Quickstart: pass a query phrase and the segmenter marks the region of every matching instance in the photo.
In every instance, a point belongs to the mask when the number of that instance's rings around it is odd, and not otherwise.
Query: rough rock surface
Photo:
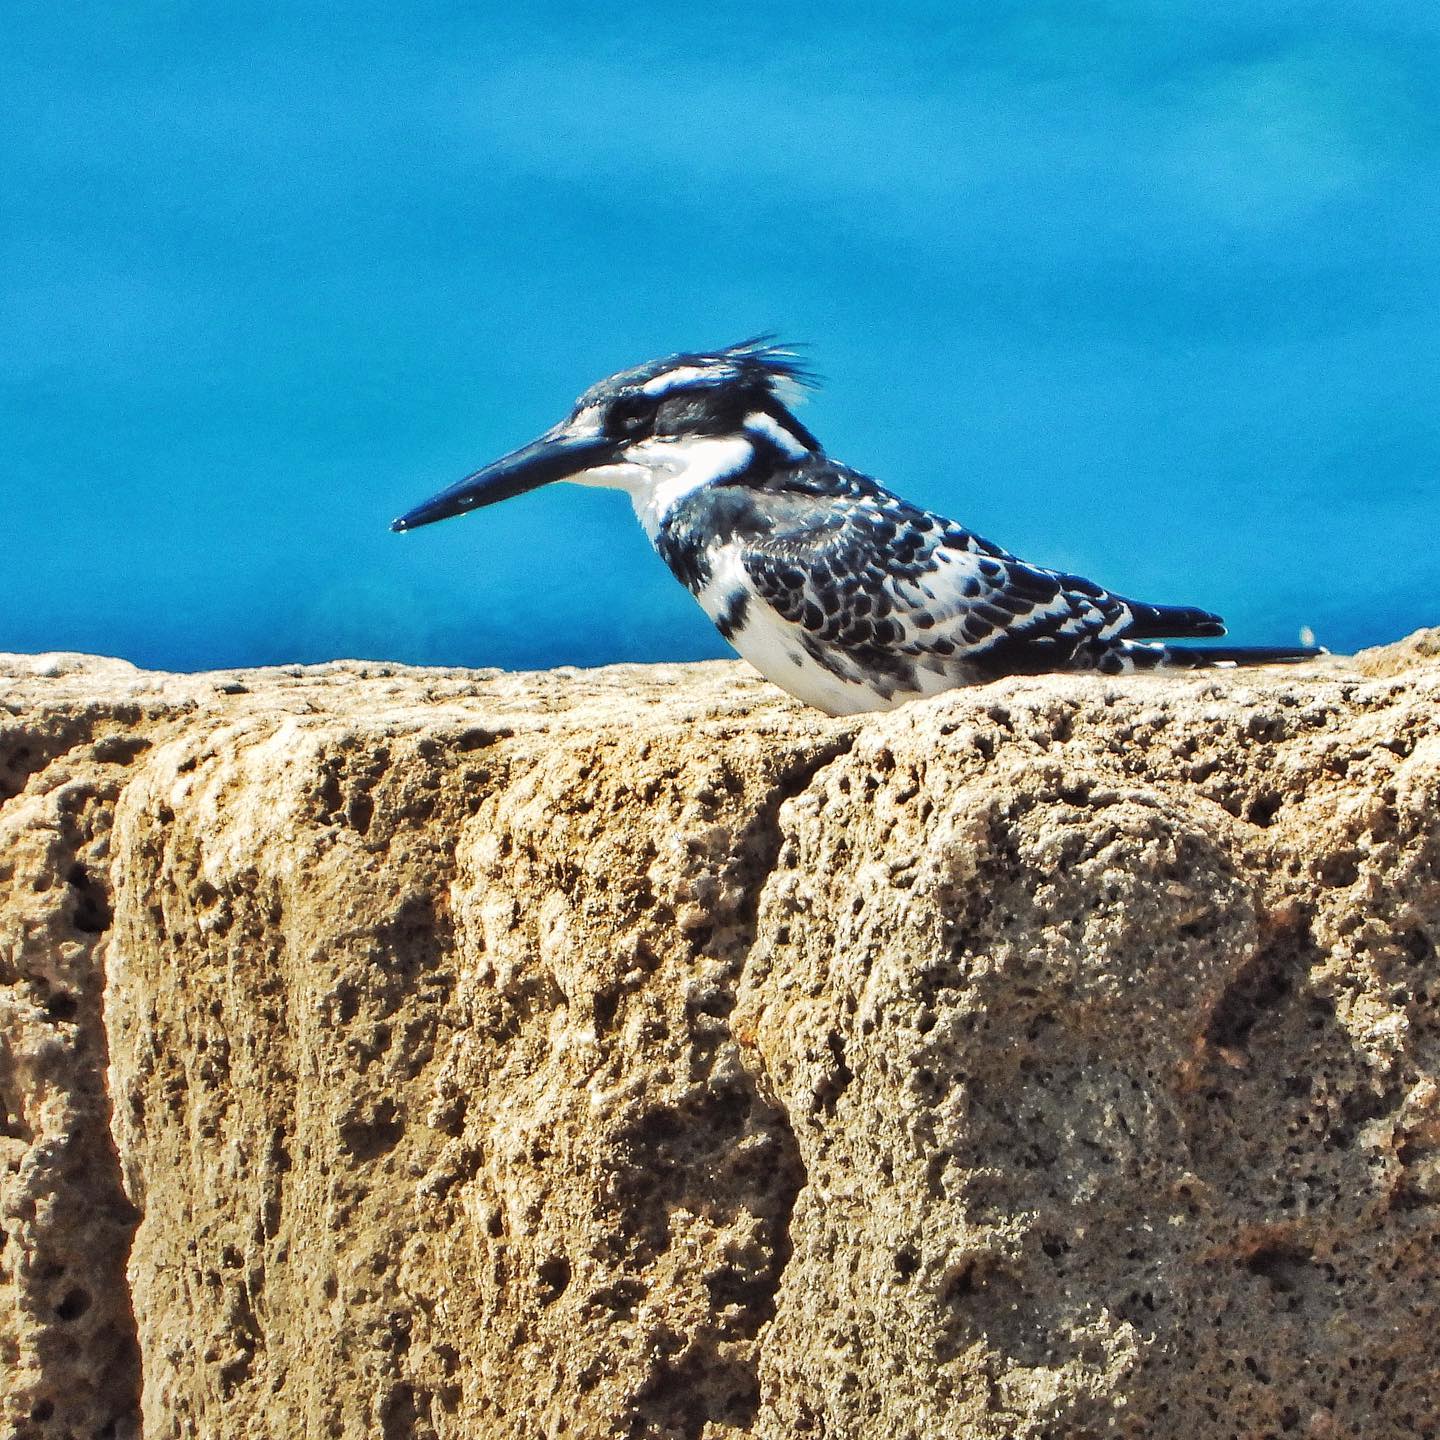
[[[19,1437],[527,1437],[1436,1436],[1440,1415],[1440,631],[1350,662],[1184,678],[1054,677],[1008,681],[860,720],[824,720],[728,664],[514,675],[367,664],[177,677],[69,656],[0,658],[0,1079],[0,1432]]]

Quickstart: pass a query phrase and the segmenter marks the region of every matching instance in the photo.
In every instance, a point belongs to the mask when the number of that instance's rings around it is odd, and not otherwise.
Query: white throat
[[[690,493],[706,485],[743,471],[754,458],[755,446],[751,440],[740,436],[647,440],[630,448],[622,461],[575,475],[575,483],[624,490],[630,495],[635,514],[653,543],[670,510]]]

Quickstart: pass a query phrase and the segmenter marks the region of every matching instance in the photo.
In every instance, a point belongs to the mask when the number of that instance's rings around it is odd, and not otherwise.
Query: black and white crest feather
[[[577,401],[577,412],[608,409],[618,402],[641,403],[658,402],[671,395],[682,394],[693,397],[726,393],[755,396],[768,393],[790,404],[819,382],[792,347],[779,343],[773,335],[759,335],[712,352],[676,353],[610,376],[586,390]]]

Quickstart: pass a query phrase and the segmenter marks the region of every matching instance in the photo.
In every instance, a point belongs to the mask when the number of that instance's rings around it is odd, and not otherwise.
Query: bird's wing
[[[1065,664],[1081,643],[1121,636],[1136,618],[1131,603],[1083,579],[1029,565],[952,522],[907,503],[849,471],[850,494],[774,492],[755,500],[770,511],[771,528],[747,538],[742,561],[759,597],[802,631],[811,654],[849,655],[870,671],[887,655],[939,670],[965,660],[1006,672],[1051,669]],[[846,476],[824,478],[831,491]]]

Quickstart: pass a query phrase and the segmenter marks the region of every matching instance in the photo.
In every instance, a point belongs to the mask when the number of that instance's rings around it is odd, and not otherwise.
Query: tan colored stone
[[[512,675],[369,664],[172,677],[58,657],[0,657],[0,1142],[5,1423],[18,1435],[126,1434],[142,1411],[145,1436],[513,1437],[1424,1435],[1440,1428],[1433,1374],[1440,1356],[1440,668],[1424,635],[1351,663],[1205,676],[1017,679],[855,721],[828,721],[725,663]]]

